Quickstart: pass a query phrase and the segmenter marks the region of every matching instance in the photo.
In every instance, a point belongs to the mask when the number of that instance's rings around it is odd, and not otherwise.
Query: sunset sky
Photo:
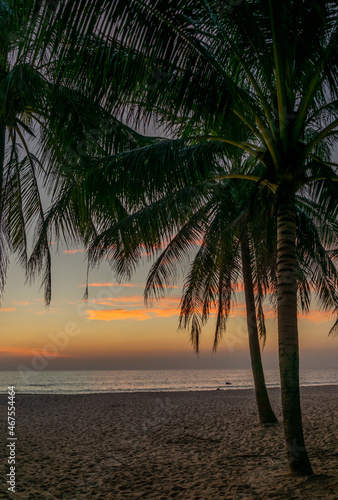
[[[31,369],[139,369],[182,368],[250,368],[248,349],[244,297],[243,292],[237,293],[237,300],[228,323],[227,331],[216,354],[212,353],[213,334],[215,322],[213,316],[202,332],[200,357],[194,354],[187,331],[178,331],[178,310],[181,287],[172,288],[167,298],[146,307],[143,300],[143,290],[149,263],[140,268],[132,281],[120,285],[106,264],[91,272],[88,303],[82,302],[86,272],[85,255],[81,249],[60,249],[54,251],[52,284],[53,288],[52,302],[49,308],[44,307],[43,294],[38,283],[32,286],[25,285],[24,271],[17,266],[14,259],[11,263],[6,291],[0,312],[1,343],[0,354],[2,370]],[[301,366],[305,368],[337,368],[338,338],[327,337],[333,323],[332,316],[319,313],[314,300],[310,315],[299,320],[301,358]],[[277,323],[267,301],[265,309],[268,335],[262,359],[266,368],[277,368]]]

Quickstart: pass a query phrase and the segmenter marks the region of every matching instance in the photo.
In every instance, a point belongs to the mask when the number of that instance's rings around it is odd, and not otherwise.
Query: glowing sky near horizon
[[[37,283],[30,287],[24,285],[24,272],[12,262],[10,268],[6,290],[0,311],[1,344],[0,353],[1,369],[14,370],[20,365],[32,369],[99,369],[180,368],[250,368],[248,349],[244,295],[241,291],[236,294],[236,303],[228,321],[227,333],[223,337],[216,354],[212,352],[215,320],[211,317],[201,336],[200,356],[196,356],[189,341],[189,332],[182,330],[178,332],[178,323],[181,286],[170,287],[168,296],[145,307],[143,297],[143,290],[149,263],[141,267],[132,281],[119,284],[106,264],[91,272],[88,303],[82,301],[86,271],[85,255],[81,249],[66,249],[60,249],[58,253],[54,252],[52,281],[53,295],[51,307],[45,308],[43,301],[43,292]],[[308,368],[337,367],[338,338],[327,337],[333,322],[333,316],[319,312],[314,303],[309,315],[300,314],[299,325],[302,366]],[[274,313],[267,304],[265,310],[268,334],[263,356],[264,363],[267,368],[277,368],[277,327]]]

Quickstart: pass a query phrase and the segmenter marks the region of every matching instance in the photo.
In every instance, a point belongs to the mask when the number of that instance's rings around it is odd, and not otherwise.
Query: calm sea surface
[[[34,371],[21,373],[17,371],[0,371],[0,393],[7,392],[7,387],[14,385],[17,393],[44,394],[72,394],[95,393],[152,391],[181,391],[214,390],[218,388],[225,390],[253,388],[253,382],[251,370],[205,370],[178,370],[100,371]],[[301,371],[301,385],[305,386],[326,385],[338,385],[338,369],[310,369]],[[268,387],[279,387],[279,374],[277,370],[266,370],[266,382]]]

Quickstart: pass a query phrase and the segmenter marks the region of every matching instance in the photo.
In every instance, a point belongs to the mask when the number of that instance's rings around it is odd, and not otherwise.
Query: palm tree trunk
[[[268,394],[266,387],[264,373],[262,364],[261,353],[258,334],[256,310],[255,304],[253,282],[251,264],[250,250],[247,235],[245,233],[241,246],[243,274],[245,293],[248,332],[251,363],[254,381],[256,399],[260,423],[276,423],[277,419],[271,407]]]
[[[284,430],[285,439],[290,470],[295,474],[308,475],[313,473],[306,449],[303,435],[299,385],[299,352],[297,318],[297,285],[296,262],[296,224],[295,195],[286,191],[281,193],[279,200],[277,222],[277,271],[278,283],[277,287],[278,315],[279,360]]]

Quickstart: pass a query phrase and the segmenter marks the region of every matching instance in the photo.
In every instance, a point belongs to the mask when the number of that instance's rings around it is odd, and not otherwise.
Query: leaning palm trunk
[[[313,473],[305,446],[302,425],[299,385],[299,353],[297,319],[297,286],[296,263],[296,248],[295,243],[296,235],[295,196],[285,191],[279,197],[277,224],[277,271],[278,283],[277,287],[278,311],[279,359],[281,386],[284,430],[289,466],[292,473],[305,475]]]
[[[257,319],[254,294],[249,243],[244,235],[243,241],[241,243],[242,263],[245,294],[249,343],[250,354],[252,370],[254,381],[256,399],[260,423],[276,423],[277,419],[271,407],[268,394],[266,387],[264,374],[261,357],[261,353],[258,335]]]

